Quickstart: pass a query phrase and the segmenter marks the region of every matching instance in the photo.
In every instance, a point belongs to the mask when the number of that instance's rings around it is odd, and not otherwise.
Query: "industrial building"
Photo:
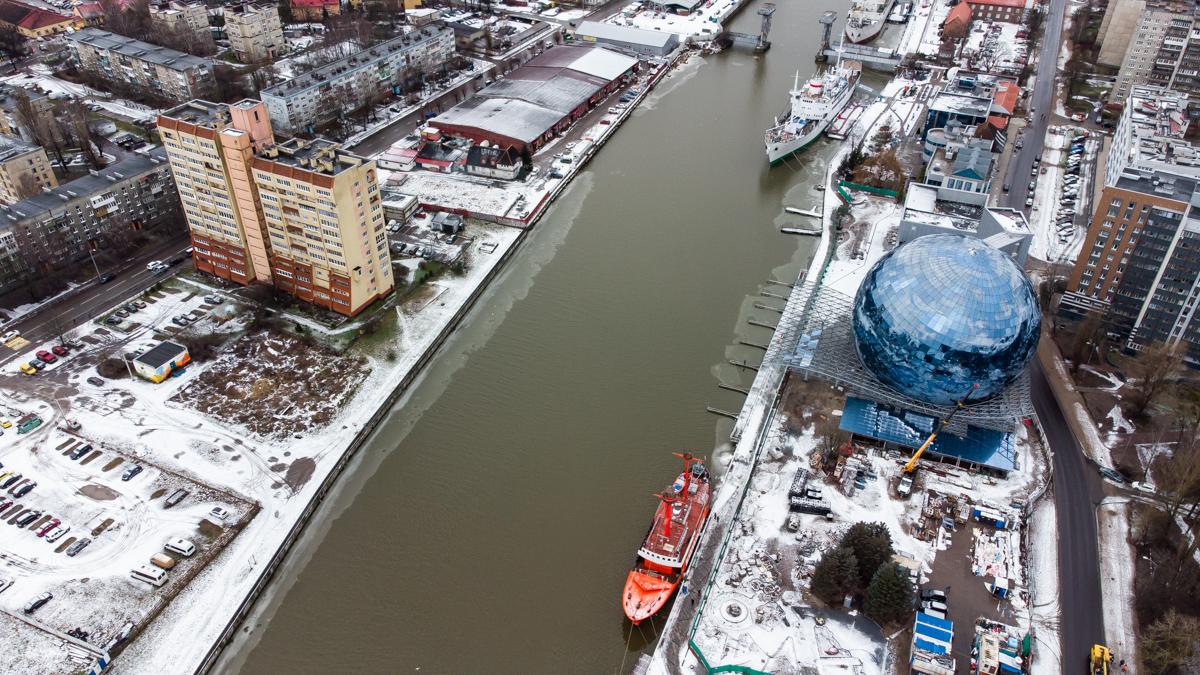
[[[559,46],[548,50],[460,104],[431,120],[429,124],[449,136],[466,138],[500,147],[512,146],[519,152],[534,152],[618,88],[624,80],[638,70],[639,59],[604,47]]]
[[[141,376],[149,381],[157,383],[161,382],[175,370],[183,369],[190,361],[190,356],[186,347],[174,342],[164,341],[133,360],[134,370]]]
[[[589,21],[583,21],[573,36],[579,41],[606,44],[620,49],[651,56],[664,56],[672,52],[679,44],[678,35],[674,33],[641,29]]]

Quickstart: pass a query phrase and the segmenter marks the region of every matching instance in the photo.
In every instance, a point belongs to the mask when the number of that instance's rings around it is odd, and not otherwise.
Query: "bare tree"
[[[1193,655],[1195,643],[1200,642],[1200,619],[1179,613],[1172,607],[1160,619],[1144,629],[1140,639],[1140,643],[1143,666],[1150,675],[1161,675],[1181,665],[1183,661]]]
[[[15,102],[14,111],[19,125],[26,128],[35,143],[50,151],[65,170],[61,141],[61,135],[54,124],[52,115],[48,118],[38,110],[24,88],[15,87],[13,97]]]
[[[78,143],[87,162],[95,169],[103,168],[104,164],[102,156],[98,148],[93,145],[88,124],[91,118],[84,104],[77,100],[70,100],[63,103],[60,108],[60,114],[68,126],[72,136]]]
[[[27,50],[27,38],[17,30],[15,26],[0,27],[0,54],[13,61],[14,63],[24,56]]]
[[[1087,363],[1094,348],[1098,346],[1103,333],[1103,315],[1097,311],[1090,311],[1077,328],[1072,342],[1069,356],[1072,361],[1072,367],[1077,370]]]
[[[23,200],[41,192],[42,185],[35,174],[28,171],[17,174],[15,181],[14,180],[18,198]]]
[[[1138,385],[1132,388],[1127,397],[1133,408],[1132,415],[1139,416],[1163,393],[1170,387],[1171,381],[1179,371],[1182,364],[1182,356],[1177,348],[1169,347],[1164,343],[1156,343],[1141,352],[1128,369]]]

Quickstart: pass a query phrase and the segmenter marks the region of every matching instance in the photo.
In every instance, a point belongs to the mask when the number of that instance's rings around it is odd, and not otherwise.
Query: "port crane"
[[[956,406],[945,419],[941,421],[941,425],[936,425],[930,435],[926,440],[917,450],[907,464],[903,467],[903,473],[910,476],[915,470],[919,459],[923,453],[932,443],[936,439],[941,427],[947,425],[959,411],[964,409],[966,401],[979,385],[975,383],[970,392],[959,401]]]

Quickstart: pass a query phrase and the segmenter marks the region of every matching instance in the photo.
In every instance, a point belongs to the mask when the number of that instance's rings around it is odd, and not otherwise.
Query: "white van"
[[[174,538],[167,541],[164,546],[165,550],[176,553],[185,557],[189,557],[194,554],[196,547],[192,542],[181,538]]]
[[[142,565],[132,570],[130,575],[133,579],[147,583],[159,588],[168,581],[168,574],[162,569],[145,565]]]

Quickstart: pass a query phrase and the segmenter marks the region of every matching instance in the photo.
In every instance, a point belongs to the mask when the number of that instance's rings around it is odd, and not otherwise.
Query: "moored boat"
[[[776,125],[766,131],[765,144],[769,162],[773,165],[807,146],[829,127],[850,102],[861,73],[861,64],[857,61],[840,61],[836,65],[810,80],[803,86],[799,85],[798,74],[790,94],[788,108],[783,116],[776,120]]]
[[[625,614],[636,625],[660,610],[678,586],[689,565],[708,517],[711,492],[710,474],[703,462],[687,453],[675,454],[685,460],[685,470],[659,497],[660,501],[653,522],[639,549],[634,566],[627,578],[622,599]]]

